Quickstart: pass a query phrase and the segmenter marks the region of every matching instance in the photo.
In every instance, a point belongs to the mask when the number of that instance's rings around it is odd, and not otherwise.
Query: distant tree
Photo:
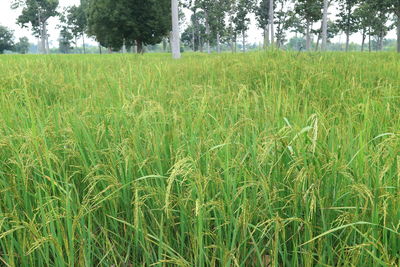
[[[236,32],[237,32],[241,33],[242,37],[242,44],[243,52],[247,51],[246,50],[246,33],[249,28],[250,19],[249,16],[252,11],[254,7],[254,1],[252,0],[237,0],[237,1],[234,20],[235,28]]]
[[[135,25],[130,24],[129,12],[120,1],[116,1],[114,5],[114,0],[90,0],[88,8],[88,34],[94,36],[101,46],[118,51],[122,48],[125,39],[132,38],[130,41],[134,42],[131,32]],[[130,25],[131,31],[126,30],[126,25]]]
[[[345,33],[346,37],[346,51],[349,51],[350,35],[358,31],[357,18],[357,17],[354,13],[356,7],[359,2],[359,0],[339,0],[339,11],[337,23],[341,31]]]
[[[40,37],[41,41],[41,49],[40,49],[42,53],[48,53],[49,51],[48,35],[47,26],[48,19],[57,15],[58,15],[57,9],[59,4],[59,0],[14,0],[11,7],[14,9],[22,8],[22,14],[18,17],[17,22],[21,27],[27,27],[29,23],[32,28],[33,32],[36,36]]]
[[[66,14],[63,15],[61,20],[68,25],[68,26],[70,30],[75,39],[75,43],[77,44],[77,38],[80,37],[82,38],[83,52],[86,53],[85,44],[85,33],[87,30],[87,23],[88,25],[86,14],[84,9],[84,5],[80,4],[82,5],[76,6],[72,6],[66,9]]]
[[[69,54],[72,49],[72,42],[74,37],[72,33],[71,34],[70,29],[64,26],[65,27],[62,27],[60,31],[59,44],[59,52],[65,54]]]
[[[215,36],[217,49],[217,52],[220,53],[221,37],[225,35],[226,33],[226,19],[229,12],[233,5],[233,1],[231,0],[215,0],[210,4],[209,17],[210,29],[213,36]]]
[[[376,50],[383,50],[383,42],[385,37],[388,33],[393,27],[394,25],[388,23],[390,19],[391,13],[388,3],[384,0],[366,0],[369,4],[370,10],[374,12],[371,22],[371,30],[370,34],[376,38],[376,44],[377,42]]]
[[[311,47],[311,37],[312,27],[313,23],[314,23],[321,20],[322,18],[322,13],[321,11],[323,7],[323,2],[320,0],[297,0],[295,4],[295,11],[298,16],[299,16],[300,20],[305,22],[306,45],[306,50],[309,51]]]
[[[171,0],[146,1],[138,0],[90,0],[88,3],[88,33],[96,38],[102,46],[115,50],[120,50],[124,44],[129,45],[136,43],[138,53],[142,53],[144,45],[156,44],[161,42],[163,38],[169,34],[171,30]]]
[[[300,37],[291,37],[286,45],[288,50],[300,51],[304,48],[306,44],[306,40],[304,38]]]
[[[397,52],[400,53],[400,0],[379,0],[389,9],[387,10],[395,16],[395,26],[397,30]]]
[[[257,26],[261,29],[263,30],[264,40],[264,48],[268,46],[270,42],[269,33],[269,18],[270,0],[260,0],[258,4],[255,7],[255,14],[257,22]]]
[[[191,23],[192,24],[187,27],[186,28],[182,34],[182,42],[186,45],[192,47],[193,51],[199,51],[203,52],[203,48],[204,42],[205,41],[207,37],[206,32],[205,21],[204,12],[202,11],[196,11],[196,13],[193,13],[191,17]]]
[[[356,19],[357,23],[357,27],[359,31],[361,31],[362,38],[361,51],[364,51],[366,39],[368,35],[369,37],[369,50],[371,50],[371,28],[375,19],[375,12],[372,7],[370,2],[366,1],[362,1],[357,7],[354,11],[354,15]]]
[[[275,2],[277,3],[276,11],[273,13],[275,14],[274,23],[276,26],[276,31],[275,35],[276,39],[276,45],[278,48],[282,46],[286,40],[286,34],[287,30],[291,28],[295,23],[296,21],[294,11],[290,9],[289,5],[288,4],[290,0],[279,0]]]
[[[21,37],[23,38],[19,38],[19,40],[15,45],[15,50],[17,53],[24,54],[28,53],[30,45],[29,40],[27,37]]]
[[[207,53],[211,53],[211,48],[210,43],[212,38],[211,37],[211,31],[210,24],[211,16],[210,14],[213,7],[213,0],[194,0],[192,6],[193,4],[193,8],[200,9],[204,12],[205,23],[206,33],[206,41],[205,39]]]
[[[14,48],[14,38],[13,31],[12,31],[6,27],[0,25],[0,54],[3,54],[5,50],[13,50]]]

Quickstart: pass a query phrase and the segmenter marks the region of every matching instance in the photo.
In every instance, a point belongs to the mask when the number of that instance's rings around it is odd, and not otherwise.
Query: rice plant
[[[168,55],[4,56],[0,60],[0,265],[9,266],[335,266],[400,266],[400,56],[393,54],[351,54],[331,53],[321,54],[265,52],[239,55],[205,55],[187,54],[181,61],[173,61]]]

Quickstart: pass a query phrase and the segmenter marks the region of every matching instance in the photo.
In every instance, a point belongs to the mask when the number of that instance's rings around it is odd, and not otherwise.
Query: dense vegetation
[[[226,49],[236,53],[239,42],[244,53],[248,47],[247,35],[251,22],[251,17],[255,18],[257,27],[263,31],[264,47],[286,48],[293,49],[289,35],[295,34],[297,40],[300,36],[302,43],[295,45],[297,50],[317,51],[338,50],[329,43],[338,34],[345,34],[345,51],[352,50],[351,38],[356,33],[361,34],[360,51],[375,49],[381,51],[386,50],[385,43],[390,30],[397,29],[396,51],[400,53],[400,0],[156,0],[80,0],[78,5],[61,8],[59,0],[12,0],[11,8],[19,10],[20,14],[16,21],[19,26],[31,28],[33,35],[41,39],[37,53],[50,54],[48,27],[50,18],[59,18],[59,53],[78,53],[78,38],[82,43],[83,53],[86,53],[85,44],[85,36],[93,39],[110,51],[134,51],[142,54],[146,45],[162,44],[165,52],[170,41],[173,58],[180,58],[178,46],[183,45],[191,50],[211,53],[213,46],[218,53]],[[19,53],[21,48],[13,47],[12,31],[0,28],[0,39],[7,39],[7,48],[2,48],[0,41],[0,54],[5,50],[13,50]]]
[[[395,54],[321,54],[269,52],[213,56],[187,55],[181,61],[172,61],[169,55],[5,56],[0,62],[0,265],[13,266],[182,266],[287,266],[399,266],[400,236],[400,79],[400,57]]]

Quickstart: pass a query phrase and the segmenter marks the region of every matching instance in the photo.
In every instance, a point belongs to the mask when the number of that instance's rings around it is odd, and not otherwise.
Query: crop
[[[257,52],[240,55],[227,54],[211,56],[189,54],[179,61],[172,61],[168,55],[6,56],[0,57],[0,265],[19,266],[268,266],[400,266],[400,56],[389,53],[366,54]]]

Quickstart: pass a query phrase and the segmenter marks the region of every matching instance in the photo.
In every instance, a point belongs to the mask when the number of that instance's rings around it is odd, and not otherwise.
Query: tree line
[[[249,28],[250,14],[254,14],[256,18],[258,27],[263,30],[265,46],[274,46],[279,48],[287,41],[287,37],[290,32],[298,36],[303,36],[306,41],[303,50],[310,51],[313,37],[317,39],[315,49],[326,50],[328,42],[340,33],[344,33],[346,37],[346,51],[349,50],[351,36],[358,32],[362,35],[361,50],[365,49],[368,41],[368,46],[371,50],[371,40],[376,41],[380,50],[383,48],[383,42],[389,31],[396,27],[398,36],[397,49],[400,53],[400,0],[192,0],[186,2],[186,7],[192,11],[189,25],[182,34],[182,39],[184,43],[190,46],[196,51],[205,51],[209,52],[210,42],[219,50],[221,42],[230,44],[232,50],[235,51],[237,43],[241,37],[243,51],[246,46],[246,32]],[[329,9],[337,9],[336,17],[329,13]]]
[[[246,51],[246,34],[249,29],[251,13],[256,17],[258,27],[263,30],[264,46],[273,46],[279,48],[287,41],[288,34],[292,33],[305,39],[304,51],[312,50],[312,41],[316,38],[315,50],[326,50],[328,42],[341,32],[346,35],[346,51],[348,51],[352,34],[360,33],[362,37],[361,50],[371,49],[371,41],[378,43],[378,49],[382,49],[384,40],[390,30],[397,28],[397,49],[400,53],[400,0],[180,0],[178,13],[178,0],[81,0],[79,6],[71,6],[60,12],[58,0],[14,0],[11,8],[23,10],[16,22],[22,27],[30,27],[34,35],[40,39],[40,49],[44,54],[49,52],[48,31],[48,20],[52,17],[58,16],[61,22],[59,26],[60,32],[59,44],[61,51],[69,52],[73,44],[78,45],[78,39],[82,40],[83,49],[85,50],[85,36],[93,37],[101,46],[113,51],[126,51],[130,49],[142,54],[144,46],[162,43],[166,46],[170,41],[175,54],[179,52],[180,42],[196,51],[211,52],[211,47],[215,47],[217,52],[221,52],[221,44],[228,45],[232,51],[236,51],[238,42],[242,43],[242,50]],[[183,31],[180,40],[178,29],[184,18],[183,9],[189,9],[191,13],[188,24]],[[334,8],[338,10],[334,17],[328,11]]]

